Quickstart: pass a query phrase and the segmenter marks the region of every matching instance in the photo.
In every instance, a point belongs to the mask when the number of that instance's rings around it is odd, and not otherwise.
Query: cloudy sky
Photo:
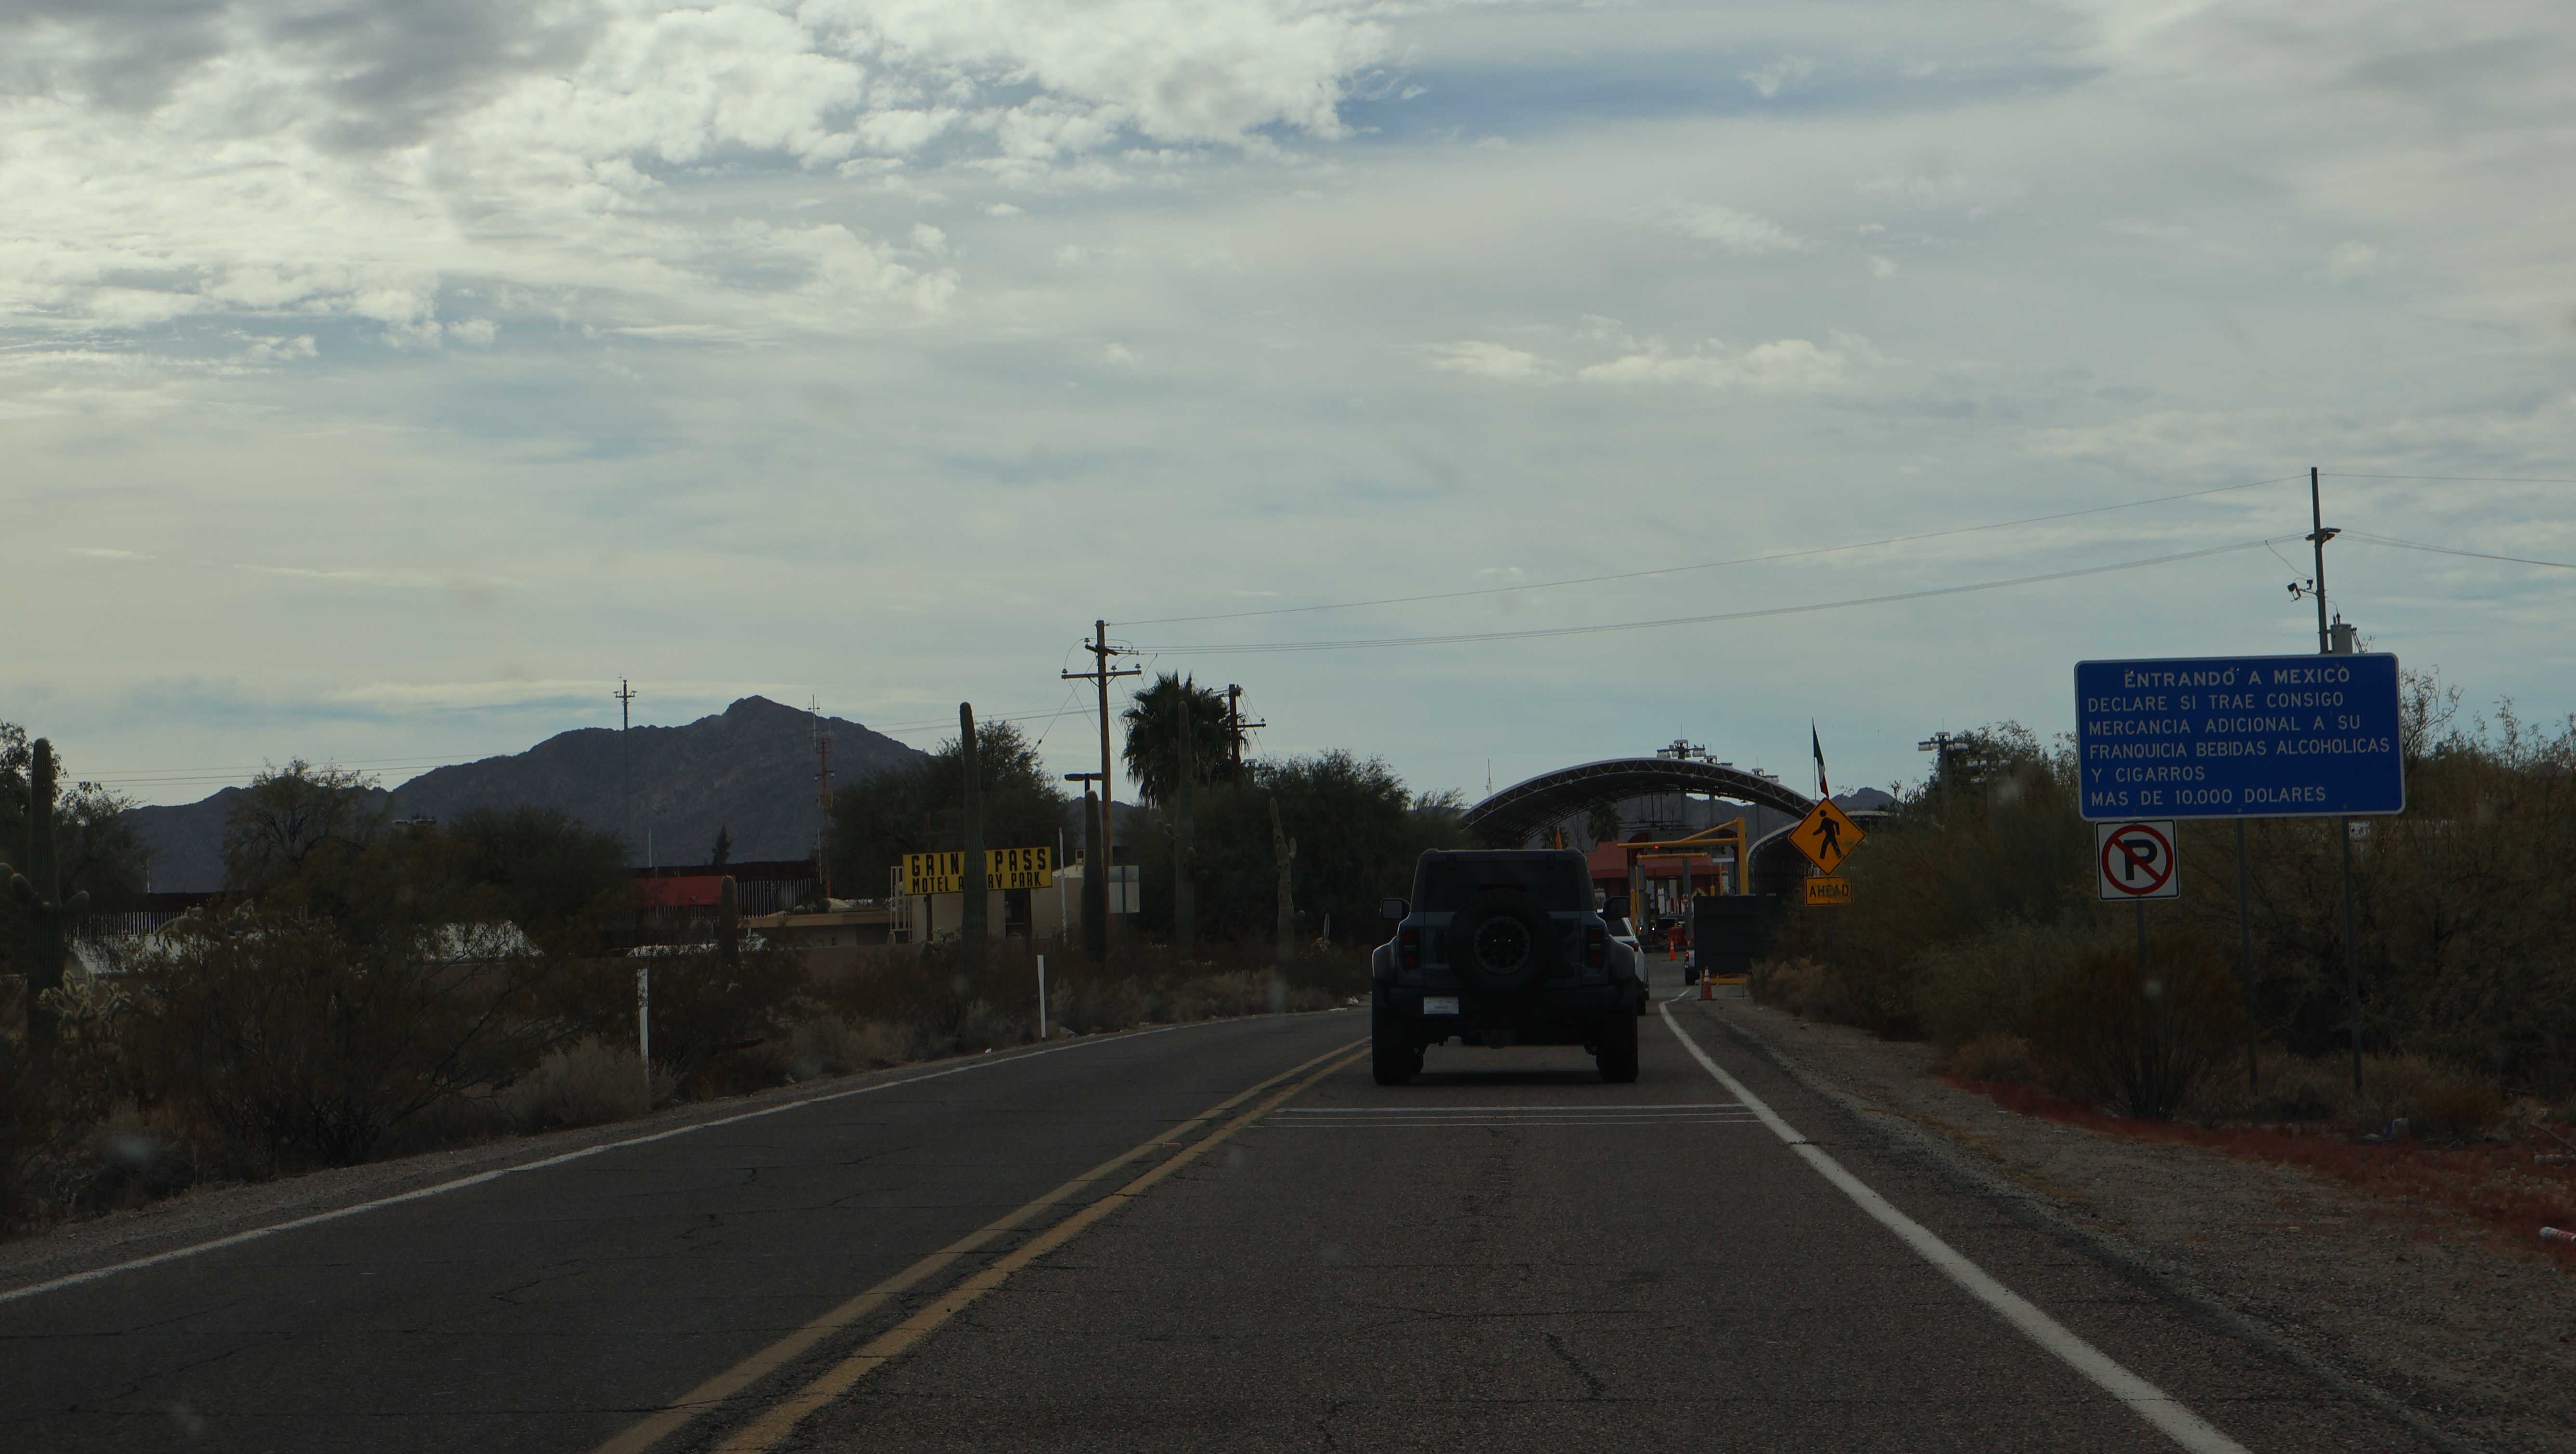
[[[1149,666],[1244,684],[1269,753],[1359,747],[1426,787],[1467,789],[1686,737],[1800,782],[1811,715],[1845,784],[1920,776],[1919,737],[1997,719],[2070,727],[2069,666],[2082,657],[2312,650],[2314,614],[2283,589],[2306,570],[2307,467],[2324,468],[2334,601],[2386,650],[2538,716],[2576,710],[2576,572],[2382,543],[2576,562],[2576,15],[2560,0],[2468,4],[2041,0],[1720,4],[1275,0],[783,0],[686,8],[634,0],[0,0],[0,715],[61,740],[77,773],[180,801],[293,755],[409,772],[616,720],[614,683],[634,679],[641,721],[683,722],[754,691],[934,740],[960,700],[1030,721],[1069,770],[1097,741],[1058,673],[1097,616]],[[2133,569],[1785,615],[1741,615],[2145,562]],[[1493,634],[1713,616],[1674,626],[1514,639]],[[1254,651],[1427,635],[1445,643]]]

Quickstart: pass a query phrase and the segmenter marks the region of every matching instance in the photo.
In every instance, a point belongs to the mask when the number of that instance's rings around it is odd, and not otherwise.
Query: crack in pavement
[[[1583,1365],[1566,1347],[1560,1335],[1551,1331],[1543,1335],[1544,1344],[1585,1384],[1588,1391],[1587,1399],[1598,1400],[1604,1396],[1607,1384]]]

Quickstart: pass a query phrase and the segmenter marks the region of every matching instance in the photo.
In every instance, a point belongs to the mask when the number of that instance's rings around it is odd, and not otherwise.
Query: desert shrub
[[[2357,1131],[2382,1131],[2401,1119],[2415,1135],[2433,1139],[2474,1138],[2494,1129],[2504,1118],[2506,1106],[2501,1090],[2489,1077],[2420,1054],[2371,1055],[2364,1058],[2361,1088],[2356,1092],[2348,1057],[2283,1057],[2264,1066],[2260,1093],[2247,1109],[2255,1120],[2321,1121]]]
[[[2327,1122],[2347,1120],[2357,1114],[2348,1061],[2277,1056],[2262,1067],[2259,1090],[2247,1106],[2247,1115],[2258,1121]]]
[[[126,1001],[113,1018],[125,1090],[145,1106],[175,1102],[221,1135],[235,1171],[263,1170],[275,1159],[343,1164],[363,1159],[387,1131],[447,1096],[513,1079],[543,1050],[518,1017],[545,965],[500,943],[472,944],[472,934],[386,934],[360,941],[327,920],[247,909],[224,919],[184,922],[128,965]]]
[[[1980,1037],[1998,1033],[2026,1040],[2035,1033],[2035,1014],[2046,990],[2089,951],[2103,947],[2112,937],[2107,925],[2084,918],[2067,918],[2048,924],[2012,921],[1962,940],[1930,949],[1913,961],[1911,979],[1917,1014],[1926,1038],[1946,1047],[1960,1047]]]
[[[853,1022],[827,1012],[799,1020],[791,1031],[788,1046],[789,1072],[799,1081],[901,1065],[920,1058],[910,1031],[878,1021]]]
[[[2085,951],[2069,970],[2048,982],[2038,995],[2031,1044],[2039,1064],[2054,1085],[2070,1094],[2105,1099],[2138,1117],[2171,1118],[2198,1079],[2237,1045],[2243,1020],[2235,981],[2225,966],[2189,940],[2152,941],[2144,966],[2133,952],[2102,946]]]
[[[1807,1019],[1838,1019],[1839,991],[1822,963],[1806,957],[1784,959],[1756,960],[1748,976],[1748,990],[1755,1000]]]
[[[2500,1091],[2489,1082],[2453,1072],[2438,1079],[2423,1091],[2410,1125],[2420,1137],[2472,1139],[2484,1135],[2504,1119],[2505,1101]]]
[[[789,950],[743,949],[729,956],[712,948],[626,960],[626,967],[649,966],[653,1059],[670,1071],[683,1093],[695,1096],[721,1094],[775,1083],[785,1073],[777,1052],[783,1052],[794,1003],[804,986],[801,960]],[[614,1036],[631,1041],[633,1015],[630,1007]]]
[[[1966,1080],[2026,1084],[2036,1083],[2040,1078],[2039,1070],[2028,1041],[2016,1034],[1990,1032],[1961,1043],[1948,1058],[1947,1067],[1949,1074]]]
[[[671,1090],[670,1073],[656,1069],[654,1085],[648,1088],[640,1059],[632,1047],[607,1044],[592,1036],[548,1053],[533,1070],[493,1096],[495,1109],[512,1129],[523,1132],[597,1124],[641,1115]]]

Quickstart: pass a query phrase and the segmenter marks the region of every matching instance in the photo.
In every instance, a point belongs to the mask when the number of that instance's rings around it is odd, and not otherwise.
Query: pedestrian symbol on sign
[[[1808,816],[1789,834],[1790,844],[1828,874],[1837,872],[1850,851],[1866,836],[1866,832],[1829,799],[1819,800]]]
[[[2177,864],[2175,824],[2169,820],[2097,824],[2097,895],[2109,902],[2179,898],[2180,890]]]

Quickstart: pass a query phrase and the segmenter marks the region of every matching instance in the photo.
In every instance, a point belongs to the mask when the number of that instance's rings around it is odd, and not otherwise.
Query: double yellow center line
[[[1021,1269],[1063,1245],[1245,1127],[1365,1053],[1365,1041],[1335,1049],[1226,1098],[910,1265],[682,1395],[680,1399],[598,1446],[592,1454],[639,1454],[837,1333],[852,1327],[981,1250],[1130,1165],[1174,1144],[1193,1128],[1224,1118],[1245,1102],[1294,1080],[1113,1191],[1101,1196],[936,1298],[820,1374],[791,1396],[770,1406],[717,1447],[718,1454],[766,1454],[781,1444],[801,1420],[834,1400]]]

